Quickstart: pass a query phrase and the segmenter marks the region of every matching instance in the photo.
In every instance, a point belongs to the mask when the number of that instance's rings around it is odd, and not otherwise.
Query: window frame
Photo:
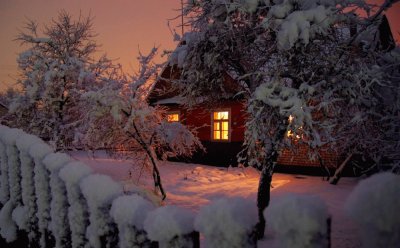
[[[232,127],[231,122],[232,121],[231,110],[230,108],[219,108],[211,111],[211,127],[210,131],[211,135],[211,141],[214,142],[222,142],[224,143],[231,142]],[[215,122],[214,117],[214,113],[216,113],[217,112],[228,112],[228,118],[227,123],[228,121],[228,139],[215,139],[214,136],[214,124]],[[223,121],[221,120],[217,120],[217,122],[222,123]],[[220,131],[221,132],[222,132],[221,128]]]

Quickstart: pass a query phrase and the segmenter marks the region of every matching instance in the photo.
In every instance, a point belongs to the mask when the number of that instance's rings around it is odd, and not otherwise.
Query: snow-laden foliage
[[[40,238],[40,243],[41,247],[44,247],[46,243],[46,238],[48,226],[50,218],[50,203],[51,199],[50,192],[50,187],[49,183],[50,179],[50,175],[42,161],[45,157],[47,155],[54,151],[47,145],[43,143],[40,143],[30,147],[29,153],[34,160],[35,165],[34,168],[34,185],[36,197],[37,211],[36,215],[38,219],[38,228],[41,235]]]
[[[71,244],[72,248],[76,248],[83,247],[87,242],[85,235],[86,228],[89,224],[89,218],[88,207],[83,195],[80,189],[79,185],[82,179],[91,174],[92,172],[91,168],[84,164],[80,162],[70,162],[60,170],[59,177],[64,181],[66,188],[69,206],[68,209],[68,219],[71,232]]]
[[[20,229],[25,229],[28,233],[28,237],[30,241],[37,241],[37,219],[36,215],[37,211],[36,198],[34,183],[34,162],[32,157],[30,156],[29,151],[31,147],[44,142],[37,137],[32,135],[22,134],[16,141],[16,145],[19,151],[19,156],[21,164],[21,180],[22,200],[23,208],[20,209],[20,211],[25,211],[24,215],[21,213],[17,215],[26,216],[26,219],[20,219],[18,225]]]
[[[327,221],[329,217],[325,203],[319,198],[314,196],[300,195],[289,195],[281,197],[271,204],[269,208],[264,211],[265,218],[268,220],[267,224],[275,231],[280,247],[297,247],[301,248],[310,247],[327,247],[328,238],[327,238],[328,232]]]
[[[80,187],[88,205],[89,211],[89,218],[90,224],[86,230],[86,237],[92,247],[101,247],[102,243],[107,247],[111,247],[116,245],[116,229],[113,224],[112,219],[109,212],[111,207],[112,201],[123,193],[122,185],[114,181],[108,176],[95,174],[96,175],[90,175],[82,180],[80,183]]]
[[[90,113],[88,122],[89,124],[88,131],[85,137],[86,144],[91,148],[101,148],[105,147],[124,152],[126,156],[143,157],[143,166],[147,167],[152,172],[155,188],[159,190],[164,199],[166,195],[163,189],[158,169],[158,156],[164,158],[178,156],[190,156],[196,148],[202,147],[200,142],[196,136],[186,127],[180,124],[170,124],[166,123],[166,114],[164,110],[157,106],[150,106],[147,102],[146,97],[148,93],[148,88],[154,81],[157,77],[161,65],[155,64],[152,61],[158,50],[154,48],[148,55],[144,55],[140,54],[138,58],[139,64],[139,71],[128,79],[124,76],[118,81],[108,83],[102,88],[96,91],[92,91],[85,94],[88,104],[94,106]]]
[[[50,207],[50,222],[48,228],[53,234],[55,238],[55,247],[59,248],[67,246],[70,242],[71,238],[67,212],[68,206],[68,202],[66,188],[64,183],[58,175],[63,166],[72,161],[72,159],[67,155],[63,153],[50,153],[43,159],[43,163],[48,171],[50,172],[50,192],[51,196]]]
[[[247,109],[247,121],[245,131],[245,148],[238,159],[243,163],[257,167],[262,171],[258,199],[260,226],[264,224],[262,210],[269,205],[269,187],[278,156],[284,148],[296,153],[301,146],[307,150],[309,159],[318,159],[323,167],[325,162],[320,155],[324,152],[334,153],[341,157],[359,157],[372,162],[359,164],[357,169],[363,172],[381,164],[384,158],[399,158],[399,106],[399,61],[395,59],[397,53],[389,51],[395,46],[390,33],[384,32],[385,18],[381,15],[394,1],[388,0],[381,6],[368,4],[363,0],[352,1],[344,0],[327,1],[315,0],[300,1],[296,0],[255,1],[229,0],[197,0],[188,2],[184,8],[183,14],[191,28],[189,36],[184,36],[176,53],[172,54],[170,63],[179,67],[180,77],[173,79],[173,86],[179,89],[185,104],[192,105],[200,101],[218,104],[221,100],[239,97],[245,101]],[[236,81],[236,88],[226,80],[228,75]]]
[[[92,18],[80,18],[76,21],[68,14],[62,11],[53,22],[40,31],[36,22],[28,22],[26,29],[17,36],[17,40],[28,49],[18,55],[18,65],[22,75],[18,82],[21,88],[22,93],[16,97],[10,105],[10,111],[13,115],[11,126],[22,128],[30,133],[50,141],[54,148],[62,149],[78,143],[85,115],[90,106],[82,104],[81,97],[83,93],[95,88],[104,81],[114,77],[114,67],[109,59],[102,57],[96,61],[93,57],[97,47],[93,39],[95,35],[92,30]]]
[[[362,238],[363,247],[397,247],[400,243],[400,217],[398,213],[400,206],[400,176],[386,172],[371,176],[371,177],[363,180],[357,185],[346,201],[345,209],[350,217],[354,219],[359,225]]]
[[[150,245],[150,242],[144,229],[144,222],[149,212],[155,208],[150,202],[138,195],[125,195],[119,197],[113,201],[110,213],[118,227],[119,243],[119,247],[123,248],[134,247],[146,247]]]
[[[186,243],[184,239],[180,238],[186,235],[191,234],[194,230],[193,222],[194,224],[194,218],[195,218],[193,213],[187,210],[173,205],[169,205],[158,208],[149,213],[144,223],[144,228],[148,235],[149,239],[153,240],[158,242],[161,247],[191,247],[190,241],[185,245],[182,243]],[[174,246],[174,243],[179,243],[182,245]]]
[[[3,140],[2,138],[5,132],[6,132],[10,129],[8,127],[0,125],[0,130],[0,174],[1,178],[0,183],[0,201],[1,205],[4,205],[9,199],[9,192],[8,173],[8,166],[6,149],[6,145]]]
[[[238,248],[241,247],[255,247],[255,241],[252,237],[252,233],[257,221],[257,212],[253,202],[247,200],[242,198],[224,198],[215,201],[201,209],[195,221],[195,229],[204,234],[207,247],[219,247],[223,248],[234,247]]]

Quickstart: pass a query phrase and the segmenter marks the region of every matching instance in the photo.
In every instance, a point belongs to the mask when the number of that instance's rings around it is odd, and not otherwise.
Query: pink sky
[[[130,72],[136,67],[135,59],[139,50],[147,53],[154,45],[164,49],[173,49],[177,45],[173,42],[171,33],[167,25],[167,20],[175,17],[179,14],[177,10],[180,6],[180,0],[117,0],[113,1],[105,0],[0,0],[0,45],[1,49],[0,64],[0,91],[11,85],[16,81],[17,73],[16,57],[18,53],[25,49],[13,41],[18,32],[23,26],[27,18],[35,20],[40,24],[49,23],[51,19],[57,16],[57,12],[64,9],[77,18],[80,12],[86,17],[90,12],[94,17],[94,31],[98,34],[97,41],[101,45],[101,53],[106,52],[110,58],[118,60],[123,66],[125,71]],[[400,39],[400,3],[396,3],[387,14],[391,23],[392,31],[399,43]]]

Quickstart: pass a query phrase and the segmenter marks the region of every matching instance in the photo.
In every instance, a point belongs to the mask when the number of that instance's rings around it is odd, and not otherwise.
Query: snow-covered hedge
[[[399,247],[400,241],[400,216],[399,212],[400,206],[400,176],[390,173],[381,173],[372,176],[360,182],[353,191],[346,202],[345,207],[346,212],[360,225],[360,230],[362,237],[363,247],[385,247],[390,248]]]
[[[277,239],[280,244],[280,247],[292,247],[305,248],[307,247],[324,248],[328,246],[328,219],[329,217],[326,205],[320,198],[314,196],[302,195],[287,195],[273,202],[270,207],[263,212],[267,222],[277,235]]]
[[[252,231],[258,220],[256,207],[255,203],[242,198],[232,198],[228,199],[221,199],[216,201],[209,205],[202,208],[195,221],[195,228],[204,234],[206,241],[207,247],[223,248],[234,247],[240,248],[241,247],[256,247],[255,241],[252,237]]]
[[[144,223],[145,219],[149,212],[155,208],[153,204],[146,200],[142,197],[138,195],[125,195],[119,197],[113,201],[110,213],[115,223],[117,224],[119,233],[119,248],[140,247],[149,247],[151,242],[147,237],[147,234],[144,230]]]
[[[148,234],[148,236],[151,240],[159,242],[159,248],[185,247],[189,248],[194,247],[194,242],[196,241],[192,238],[192,234],[194,231],[194,219],[195,217],[193,213],[185,209],[175,206],[169,205],[171,206],[164,206],[156,209],[149,213],[144,223],[144,228]]]

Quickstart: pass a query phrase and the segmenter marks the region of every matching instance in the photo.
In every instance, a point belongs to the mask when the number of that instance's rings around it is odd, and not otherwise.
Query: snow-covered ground
[[[197,213],[201,207],[216,199],[223,197],[244,197],[254,202],[256,208],[256,195],[258,184],[258,172],[251,168],[221,168],[203,165],[168,162],[164,162],[159,165],[163,183],[167,193],[167,199],[163,204],[181,206]],[[282,174],[277,174],[273,176],[271,199],[272,204],[278,198],[291,193],[300,194],[315,195],[324,200],[332,217],[332,247],[349,248],[361,247],[358,236],[356,225],[344,215],[343,206],[345,201],[352,190],[360,179],[356,178],[342,178],[338,185],[331,185],[320,177]],[[145,169],[141,170],[140,166],[136,166],[136,169],[132,169],[132,161],[112,159],[103,153],[98,153],[93,157],[81,152],[72,152],[72,157],[83,162],[92,167],[93,170],[101,174],[106,174],[119,181],[123,182],[126,191],[138,184],[151,189],[152,179],[149,173],[145,173]],[[267,229],[265,239],[259,242],[259,247],[279,247],[275,243],[274,234]]]

